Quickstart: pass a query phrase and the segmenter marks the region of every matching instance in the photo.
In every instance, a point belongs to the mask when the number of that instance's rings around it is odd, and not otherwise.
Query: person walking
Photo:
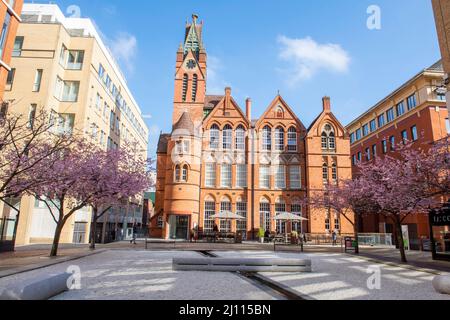
[[[335,229],[332,234],[332,245],[335,246],[337,245],[337,233]]]
[[[136,246],[137,242],[136,244],[137,234],[137,227],[135,224],[133,227],[133,232],[132,241],[131,239],[130,244],[134,243]]]

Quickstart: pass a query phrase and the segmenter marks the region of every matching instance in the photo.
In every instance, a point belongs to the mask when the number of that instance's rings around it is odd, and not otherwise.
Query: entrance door
[[[169,219],[170,225],[170,238],[173,239],[187,240],[188,238],[189,224],[189,217],[187,216],[177,216],[171,215]]]

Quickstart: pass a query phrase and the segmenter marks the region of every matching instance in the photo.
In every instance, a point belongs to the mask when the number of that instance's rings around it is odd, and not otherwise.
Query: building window
[[[355,141],[355,133],[351,133],[350,136],[350,142],[352,145]]]
[[[81,70],[83,65],[84,57],[84,51],[78,50],[70,50],[68,53],[67,63],[66,65],[66,69],[73,70]]]
[[[284,151],[284,129],[281,127],[279,127],[275,129],[275,150],[278,151]]]
[[[385,118],[384,113],[382,116],[381,114],[378,118],[378,127],[380,128],[384,126],[385,124]]]
[[[235,185],[239,188],[246,188],[247,186],[247,165],[243,164],[238,164],[236,167],[236,179],[237,185]]]
[[[357,129],[356,132],[356,141],[360,140],[362,136],[361,135],[361,129]]]
[[[186,182],[188,181],[188,166],[186,165],[184,165],[182,171],[181,181]]]
[[[232,165],[230,164],[222,164],[221,167],[221,187],[226,188],[231,188],[232,184]]]
[[[58,135],[68,135],[72,134],[74,127],[75,114],[62,114],[52,113],[51,116],[50,122],[54,127],[54,132]]]
[[[100,62],[99,67],[98,74],[100,79],[103,81],[104,81],[105,70],[102,64]]]
[[[239,200],[236,204],[236,213],[246,219],[242,220],[238,220],[236,224],[236,226],[237,232],[241,232],[243,233],[242,235],[244,240],[246,239],[247,223],[247,203],[242,200]]]
[[[187,97],[188,81],[188,75],[186,74],[185,73],[183,77],[182,92],[182,101],[185,102]]]
[[[40,91],[41,83],[42,79],[43,71],[42,69],[37,69],[39,70],[36,70],[35,78],[33,88],[33,92],[38,92]]]
[[[332,168],[332,181],[334,185],[336,185],[338,180],[338,171],[336,163],[333,163]]]
[[[416,99],[415,94],[412,95],[407,98],[407,103],[408,111],[409,111],[416,107],[417,106],[416,101]]]
[[[22,53],[23,44],[24,40],[24,37],[22,36],[17,36],[15,39],[14,47],[13,48],[12,57],[20,57]]]
[[[266,199],[262,199],[260,203],[260,227],[264,229],[266,231],[271,231],[271,210],[269,201]]]
[[[394,151],[396,146],[395,145],[395,137],[393,136],[391,136],[389,140],[390,140],[390,150],[393,151]]]
[[[31,104],[30,107],[28,119],[27,127],[32,129],[34,125],[34,122],[36,114],[37,108],[37,104]]]
[[[216,164],[214,163],[207,163],[205,169],[206,173],[205,174],[205,183],[206,187],[210,187],[214,188],[216,185]]]
[[[406,144],[408,140],[408,135],[406,130],[405,130],[401,132],[401,135],[403,144]]]
[[[386,140],[382,140],[382,146],[383,154],[387,154],[388,150],[387,142]]]
[[[291,127],[288,131],[288,151],[296,152],[297,150],[297,131],[295,127]]]
[[[293,200],[293,202],[291,205],[291,213],[300,217],[302,217],[302,207],[299,200]],[[303,230],[301,222],[293,222],[292,226],[293,230],[299,233],[302,233]]]
[[[334,222],[334,229],[337,231],[341,230],[340,229],[340,219],[337,217],[335,217]]]
[[[260,188],[265,189],[269,189],[270,187],[270,166],[265,165],[261,165],[259,170]]]
[[[14,68],[12,68],[8,73],[5,89],[7,91],[13,90],[12,89],[12,88],[14,81],[16,69]]]
[[[437,95],[437,100],[442,101],[446,101],[446,94],[444,93],[438,92]]]
[[[329,179],[329,174],[328,169],[329,169],[327,164],[323,164],[322,168],[323,176],[323,183],[324,185],[328,185]]]
[[[231,232],[231,221],[229,220],[220,220],[220,231],[223,232]],[[231,208],[231,203],[229,199],[228,199],[221,201],[221,212],[231,212],[232,206]]]
[[[233,131],[231,126],[230,125],[226,125],[223,130],[223,149],[226,150],[230,150],[232,147],[232,135]]]
[[[275,181],[275,188],[278,189],[285,189],[286,187],[286,167],[283,165],[278,165],[276,170]]]
[[[214,223],[214,219],[210,218],[215,215],[215,202],[213,201],[205,201],[205,210],[204,223],[203,227],[204,231],[211,232],[213,231]]]
[[[403,115],[405,113],[404,104],[405,103],[401,102],[397,104],[396,109],[397,113],[397,117],[399,117]]]
[[[412,126],[411,129],[411,133],[412,141],[417,141],[418,139],[418,135],[417,128],[416,126]]]
[[[370,122],[370,131],[373,132],[377,130],[376,120],[375,119],[371,121]]]
[[[357,157],[358,156],[354,155],[352,157],[352,164],[355,166],[356,165],[358,161],[357,162]]]
[[[371,155],[370,148],[366,148],[365,151],[366,156],[366,160],[369,161],[371,160]]]
[[[241,151],[245,150],[245,131],[244,127],[240,125],[237,129],[236,132],[236,149]]]
[[[159,217],[158,215],[157,224],[157,228],[158,228],[162,229],[164,225],[163,217],[161,214]]]
[[[272,150],[272,138],[271,129],[269,126],[265,126],[263,129],[262,135],[263,149],[264,151],[268,151]]]
[[[387,122],[389,123],[393,121],[394,121],[395,117],[394,108],[392,108],[388,110],[387,113]]]
[[[290,173],[290,188],[296,190],[301,189],[301,167],[299,166],[291,166],[289,167]]]
[[[446,124],[447,134],[450,134],[450,120],[448,117],[446,120]]]
[[[179,182],[181,178],[181,170],[180,165],[176,165],[175,168],[175,182]]]
[[[11,14],[7,11],[5,15],[4,21],[3,23],[2,30],[0,36],[0,58],[3,60],[4,51],[8,34],[11,17]]]
[[[79,88],[79,84],[81,84],[77,81],[64,81],[58,77],[57,80],[55,94],[56,98],[63,102],[77,102],[78,98]]]
[[[197,91],[198,83],[198,78],[197,74],[194,74],[193,78],[192,87],[192,101],[195,102],[196,100]]]
[[[366,123],[363,127],[363,136],[365,136],[369,135],[369,125],[367,124]]]
[[[362,153],[360,152],[358,152],[358,162],[361,162],[362,160]]]
[[[322,149],[325,150],[327,149],[328,145],[328,138],[326,133],[324,132],[323,132],[321,137],[321,141]]]
[[[218,149],[219,147],[219,138],[220,140],[219,128],[217,125],[213,125],[210,130],[210,149]]]
[[[372,146],[372,152],[374,159],[377,155],[377,145],[376,144]]]
[[[275,214],[276,216],[282,214],[286,212],[286,204],[282,198],[278,199],[275,205]],[[278,234],[285,234],[286,232],[286,222],[284,221],[277,221],[276,226],[276,230]]]
[[[325,220],[325,230],[327,230],[329,232],[331,229],[330,219],[327,217]]]

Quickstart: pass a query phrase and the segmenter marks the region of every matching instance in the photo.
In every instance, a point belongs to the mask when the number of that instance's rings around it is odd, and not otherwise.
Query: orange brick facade
[[[324,234],[335,230],[343,234],[353,234],[353,226],[344,219],[326,211],[311,212],[301,202],[311,192],[323,189],[325,183],[337,183],[339,179],[351,179],[350,141],[345,129],[331,112],[330,98],[323,98],[323,111],[308,129],[281,96],[276,96],[259,119],[252,118],[252,101],[248,98],[244,112],[232,97],[231,88],[226,88],[223,95],[216,96],[206,95],[207,71],[207,55],[202,42],[203,23],[197,23],[197,17],[193,15],[193,21],[186,26],[185,40],[177,52],[173,120],[173,131],[169,134],[162,134],[158,145],[157,162],[157,178],[155,212],[157,218],[152,219],[151,231],[152,237],[188,239],[191,229],[211,231],[216,223],[221,230],[241,231],[247,239],[253,238],[259,229],[282,232],[291,231],[291,224],[278,223],[273,219],[278,213],[290,212],[306,217],[308,221],[293,226],[298,232]],[[230,211],[246,217],[246,221],[232,222],[213,220],[210,216],[223,211]]]
[[[450,126],[448,113],[444,94],[441,93],[443,71],[441,61],[429,68],[424,70],[406,83],[363,115],[349,125],[347,129],[351,136],[351,150],[353,166],[353,174],[357,176],[356,162],[361,161],[370,161],[377,157],[382,157],[386,155],[396,156],[395,145],[401,143],[405,137],[408,141],[414,141],[414,147],[425,149],[434,142],[442,139],[448,135]],[[420,249],[422,239],[429,238],[429,232],[428,215],[412,215],[405,219],[404,224],[408,226],[412,249]],[[365,233],[396,233],[391,221],[379,215],[373,216],[369,215],[360,221],[361,231]],[[380,125],[379,120],[380,116],[384,124]],[[375,121],[375,127],[370,125]]]
[[[10,64],[13,51],[16,34],[19,23],[20,17],[20,13],[22,9],[23,4],[23,0],[17,0],[13,1],[5,1],[0,2],[0,25],[2,29],[2,38],[4,37],[1,44],[3,49],[1,53],[0,60],[0,99],[2,99],[5,90],[5,86],[10,68],[9,64]],[[5,2],[6,2],[10,5],[6,5]]]

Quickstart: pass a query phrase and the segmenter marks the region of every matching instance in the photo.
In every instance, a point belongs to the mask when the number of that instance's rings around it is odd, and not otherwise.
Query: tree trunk
[[[91,227],[90,245],[90,249],[93,250],[95,250],[96,244],[96,235],[97,225],[98,215],[97,217],[98,210],[97,208],[93,208],[93,221]]]
[[[64,222],[63,221],[59,221],[56,227],[54,237],[53,243],[51,251],[50,257],[57,257],[58,250],[60,239],[61,234],[64,226]]]
[[[401,221],[399,216],[397,214],[394,219],[396,225],[397,233],[398,244],[399,246],[401,256],[401,260],[403,263],[407,263],[408,262],[406,256],[405,247],[402,229]]]

